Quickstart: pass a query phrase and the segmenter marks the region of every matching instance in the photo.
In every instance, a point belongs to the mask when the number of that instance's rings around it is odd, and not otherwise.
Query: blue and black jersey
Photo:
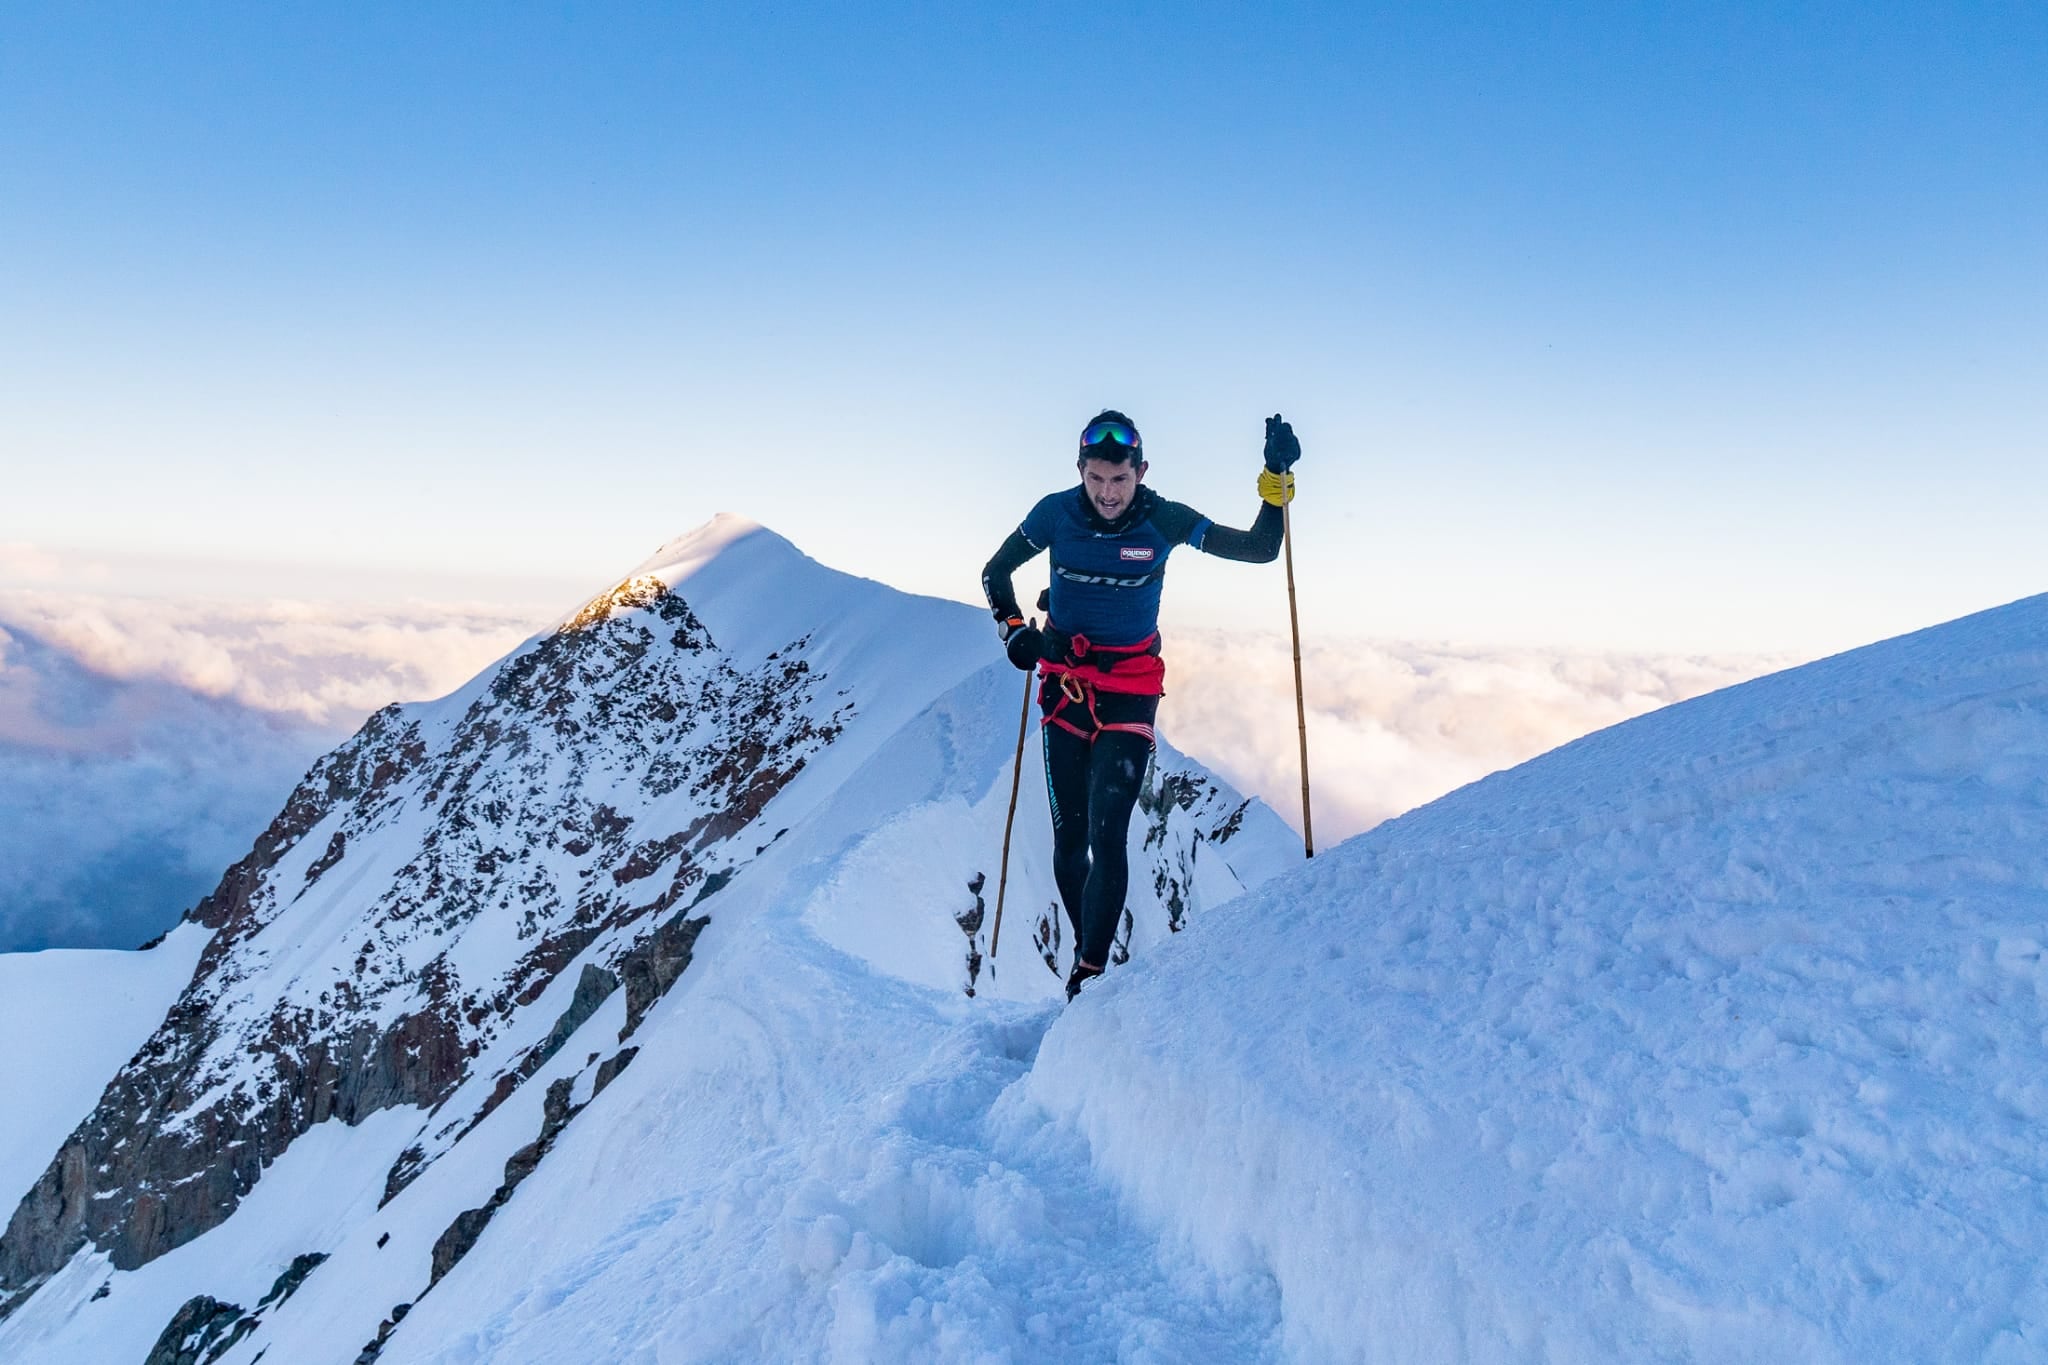
[[[1013,571],[1042,551],[1051,551],[1050,616],[1064,634],[1085,636],[1096,645],[1111,648],[1138,645],[1156,633],[1166,559],[1181,544],[1224,558],[1247,562],[1271,562],[1280,552],[1283,522],[1280,508],[1264,504],[1249,532],[1218,526],[1186,505],[1167,500],[1140,484],[1131,506],[1114,523],[1102,520],[1079,485],[1041,499],[988,563],[983,572],[984,593],[998,621],[1021,615],[1012,584]]]

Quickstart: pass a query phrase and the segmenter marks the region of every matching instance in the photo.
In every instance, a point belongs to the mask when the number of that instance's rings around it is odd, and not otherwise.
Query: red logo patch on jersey
[[[1151,562],[1155,557],[1155,551],[1153,547],[1121,547],[1119,551],[1120,559],[1126,561]]]

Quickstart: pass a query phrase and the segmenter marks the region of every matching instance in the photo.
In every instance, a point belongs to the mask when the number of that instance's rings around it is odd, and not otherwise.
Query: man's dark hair
[[[1093,446],[1083,445],[1078,460],[1098,459],[1111,463],[1126,463],[1134,466],[1145,461],[1142,445],[1125,446],[1113,441],[1103,441]],[[1134,435],[1139,434],[1136,425],[1127,415],[1117,410],[1103,409],[1084,426],[1083,437],[1095,424],[1107,421],[1118,422],[1129,428]]]

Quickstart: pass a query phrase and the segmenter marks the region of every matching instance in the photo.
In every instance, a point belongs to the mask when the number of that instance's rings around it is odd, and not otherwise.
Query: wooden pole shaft
[[[1312,826],[1300,636],[1291,543],[1291,518],[1288,504],[1283,504],[1283,538],[1293,650],[1293,661],[1299,741],[1305,857],[1312,858],[1314,853]]]
[[[1007,868],[1011,845],[1012,832],[1021,779],[1022,760],[1028,724],[1035,674],[1027,670],[1025,679],[1024,700],[1020,718],[1015,761],[1013,765],[1013,781],[1002,849],[997,905],[992,930],[989,957],[992,964],[997,954],[1007,882]]]

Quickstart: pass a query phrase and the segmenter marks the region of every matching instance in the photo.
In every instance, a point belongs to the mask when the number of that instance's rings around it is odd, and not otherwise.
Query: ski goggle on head
[[[1142,442],[1137,431],[1125,422],[1114,420],[1098,420],[1084,429],[1080,439],[1080,445],[1084,454],[1092,448],[1107,445],[1124,447],[1135,453],[1142,453]]]

